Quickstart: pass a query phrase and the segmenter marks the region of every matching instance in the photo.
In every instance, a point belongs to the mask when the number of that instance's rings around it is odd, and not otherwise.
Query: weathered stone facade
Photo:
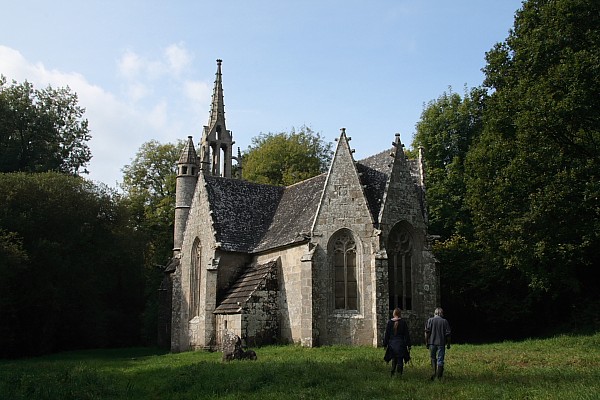
[[[427,315],[439,304],[439,278],[427,234],[427,221],[421,160],[407,160],[398,134],[391,149],[358,162],[354,160],[349,138],[342,128],[329,172],[285,188],[251,183],[231,178],[231,132],[225,129],[221,76],[221,64],[219,60],[209,124],[205,129],[198,157],[191,136],[178,164],[174,257],[168,269],[171,295],[171,350],[176,351],[220,347],[223,332],[232,332],[240,336],[246,345],[254,346],[271,343],[298,343],[304,346],[342,344],[377,346],[381,344],[386,322],[395,306],[402,308],[415,339],[421,336]],[[222,173],[216,165],[223,162]]]

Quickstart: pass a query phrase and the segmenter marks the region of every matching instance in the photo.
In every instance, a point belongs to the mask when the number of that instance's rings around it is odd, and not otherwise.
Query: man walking
[[[425,340],[427,349],[430,351],[431,364],[433,369],[433,374],[431,377],[431,381],[436,378],[441,379],[443,375],[444,368],[445,348],[450,349],[450,342],[451,330],[450,325],[447,320],[443,318],[443,309],[439,307],[435,309],[433,317],[428,319],[425,328]]]

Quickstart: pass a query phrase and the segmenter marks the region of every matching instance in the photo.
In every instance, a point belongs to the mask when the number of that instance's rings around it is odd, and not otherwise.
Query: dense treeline
[[[440,234],[435,250],[442,267],[443,300],[465,340],[486,340],[542,334],[561,329],[597,329],[600,325],[596,310],[600,305],[597,289],[600,282],[600,109],[600,2],[588,0],[530,0],[517,12],[514,26],[505,42],[497,44],[486,56],[484,85],[460,96],[450,91],[426,106],[413,145],[426,147],[429,176],[427,180],[431,222],[430,232]]]
[[[78,105],[76,96],[68,87],[36,89],[28,82],[9,84],[2,75],[0,83],[0,357],[14,357],[81,348],[126,346],[156,343],[157,288],[163,273],[155,266],[167,260],[171,247],[175,152],[173,146],[164,146],[170,151],[156,154],[162,161],[136,159],[136,164],[124,168],[124,196],[102,185],[97,185],[77,175],[85,171],[91,155],[87,142],[91,137],[83,108]],[[143,173],[159,175],[153,187],[144,178]],[[161,186],[160,177],[167,180]]]
[[[143,242],[130,224],[129,212],[111,191],[93,184],[81,178],[53,172],[32,174],[16,172],[0,174],[0,341],[1,357],[31,355],[69,349],[137,345],[141,343],[141,327],[140,320],[144,307]]]
[[[144,258],[145,284],[144,290],[146,301],[146,306],[142,321],[143,343],[165,345],[165,343],[157,343],[157,332],[159,301],[159,287],[164,275],[162,271],[172,255],[174,224],[176,177],[176,167],[184,142],[162,144],[154,140],[143,143],[130,164],[123,167],[123,182],[121,186],[124,192],[123,203],[129,211],[138,236],[142,237],[145,244]]]

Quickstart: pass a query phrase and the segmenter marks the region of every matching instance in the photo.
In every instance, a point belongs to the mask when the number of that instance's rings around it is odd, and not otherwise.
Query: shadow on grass
[[[560,365],[541,365],[531,366],[510,364],[506,357],[495,363],[482,363],[478,358],[481,349],[449,352],[444,380],[431,382],[428,354],[424,348],[413,348],[413,360],[405,369],[404,376],[390,378],[389,367],[382,359],[383,349],[322,348],[310,349],[284,346],[258,349],[258,361],[235,361],[223,364],[220,353],[195,352],[171,354],[155,349],[108,350],[71,353],[13,363],[0,363],[0,398],[21,399],[206,399],[214,398],[249,399],[301,399],[305,398],[354,399],[387,399],[391,398],[418,399],[440,398],[457,399],[492,398],[502,399],[525,398],[553,399],[588,398],[589,393],[600,393],[600,369]],[[489,352],[495,349],[485,347]]]

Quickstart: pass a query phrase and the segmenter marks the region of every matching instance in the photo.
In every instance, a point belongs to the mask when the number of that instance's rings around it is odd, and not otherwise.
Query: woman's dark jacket
[[[403,357],[406,348],[411,346],[410,336],[407,323],[402,319],[394,320],[396,319],[390,319],[387,324],[383,343],[394,356],[399,358]],[[397,320],[399,322],[395,333],[394,331],[394,325]]]

